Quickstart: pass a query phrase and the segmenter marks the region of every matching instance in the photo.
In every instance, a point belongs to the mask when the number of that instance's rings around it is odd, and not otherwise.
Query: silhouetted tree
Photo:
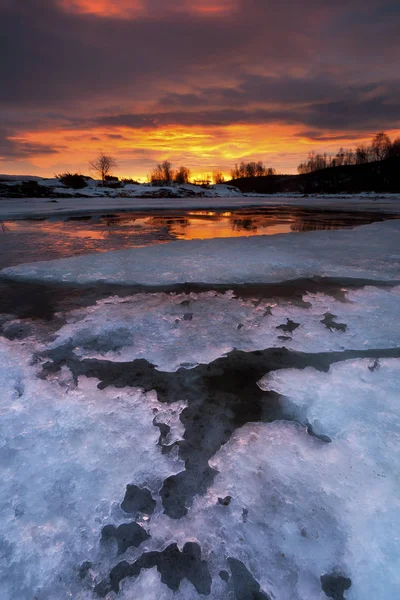
[[[214,184],[223,184],[225,181],[225,179],[221,171],[217,170],[213,172],[212,179]]]
[[[371,148],[371,152],[373,159],[378,161],[386,159],[389,155],[391,146],[391,141],[387,134],[383,132],[378,132],[372,141]]]
[[[265,173],[265,168],[262,161],[258,161],[256,165],[256,176],[259,177],[264,175]]]
[[[308,173],[329,167],[336,167],[346,165],[364,164],[368,162],[384,160],[391,156],[400,156],[400,138],[391,143],[390,139],[386,133],[380,131],[372,140],[371,146],[362,145],[358,145],[354,153],[352,149],[348,150],[341,148],[333,158],[326,155],[317,154],[313,151],[309,152],[308,159],[298,166],[298,173],[303,174]]]
[[[167,184],[173,181],[174,175],[171,163],[166,160],[161,163],[161,168],[164,175],[164,180]]]
[[[255,177],[257,172],[257,165],[254,161],[246,164],[245,173],[246,171],[246,177]]]
[[[370,156],[370,150],[367,146],[363,145],[361,145],[356,148],[355,157],[355,163],[358,164],[364,164],[368,162],[369,162]]]
[[[395,139],[391,145],[389,152],[389,157],[400,157],[400,137],[399,137]]]
[[[115,158],[109,155],[102,153],[99,157],[94,160],[89,162],[89,168],[93,171],[99,174],[103,182],[103,186],[105,185],[106,177],[110,175],[112,169],[118,166]]]
[[[189,183],[189,181],[191,174],[190,170],[187,167],[181,166],[176,172],[174,176],[174,181],[179,184],[185,184]]]
[[[231,171],[231,178],[234,179],[254,177],[259,177],[269,175],[276,175],[276,170],[272,168],[266,168],[261,161],[256,162],[252,161],[246,163],[242,161],[239,165],[235,164],[235,166]]]
[[[163,161],[162,163],[157,165],[152,171],[149,176],[150,182],[154,185],[167,185],[171,183],[174,179],[174,174],[171,163],[168,161]]]
[[[154,185],[163,185],[164,181],[164,174],[161,165],[157,165],[151,172],[149,176],[148,177],[149,181]]]

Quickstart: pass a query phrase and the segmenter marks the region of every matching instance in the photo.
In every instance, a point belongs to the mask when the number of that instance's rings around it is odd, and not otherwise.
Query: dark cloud
[[[204,93],[186,95],[170,94],[161,99],[160,106],[173,109],[154,113],[150,120],[147,115],[135,114],[122,114],[102,117],[86,122],[87,126],[95,126],[126,127],[135,129],[152,126],[181,125],[221,126],[238,123],[247,124],[279,122],[289,124],[302,124],[316,129],[321,140],[321,130],[369,131],[372,129],[400,127],[400,85],[394,81],[376,94],[377,85],[355,86],[344,92],[339,85],[322,81],[296,82],[284,80],[280,82],[258,78],[258,86],[240,86],[229,94],[226,90],[213,90],[208,95]],[[270,105],[266,108],[255,108],[263,102]]]
[[[73,4],[59,0],[0,0],[0,108],[7,117],[3,121],[10,134],[28,130],[41,124],[51,128],[53,123],[62,128],[102,126],[106,127],[153,128],[166,124],[214,126],[236,123],[294,123],[319,132],[321,141],[324,130],[368,131],[400,126],[399,115],[400,6],[397,0],[356,0],[352,2],[319,0],[282,0],[278,3],[268,3],[263,0],[214,1],[225,10],[212,16],[199,11],[200,4],[194,0],[144,0],[145,10],[136,14],[123,11],[109,15],[83,14],[69,9]],[[1,155],[54,152],[50,147],[10,141],[9,135],[2,138]],[[115,0],[114,5],[135,5],[124,0]]]

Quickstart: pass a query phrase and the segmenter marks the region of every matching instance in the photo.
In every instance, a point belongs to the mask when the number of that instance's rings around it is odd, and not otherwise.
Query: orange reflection
[[[370,223],[381,218],[378,214],[359,213],[349,214],[341,212],[336,214],[292,208],[288,209],[272,209],[241,210],[224,213],[213,212],[210,216],[203,211],[191,211],[191,213],[159,212],[118,214],[106,217],[76,217],[66,221],[33,220],[29,221],[8,221],[0,224],[0,234],[3,251],[0,255],[0,267],[27,262],[65,257],[75,255],[160,244],[179,239],[185,240],[270,235],[295,232],[339,228]]]

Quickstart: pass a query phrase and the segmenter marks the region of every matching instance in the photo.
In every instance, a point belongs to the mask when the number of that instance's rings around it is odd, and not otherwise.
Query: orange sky
[[[269,3],[256,0],[39,0],[32,2],[0,1],[0,23],[5,51],[0,62],[0,173],[50,175],[68,170],[88,174],[88,163],[102,152],[113,155],[119,164],[114,174],[143,180],[156,164],[167,159],[175,166],[188,166],[195,178],[220,168],[227,176],[236,162],[258,160],[282,173],[293,173],[311,150],[333,154],[341,147],[354,149],[358,143],[368,143],[376,132],[385,131],[393,138],[400,134],[400,102],[399,51],[400,5],[395,0],[355,0],[351,3],[310,0]]]
[[[41,144],[58,147],[58,154],[42,154],[38,152],[30,159],[36,173],[51,177],[56,173],[66,170],[85,174],[89,172],[88,164],[100,151],[116,156],[118,166],[113,172],[120,177],[131,177],[144,181],[155,164],[168,158],[174,166],[186,165],[191,169],[193,179],[210,173],[219,168],[228,177],[232,166],[241,160],[263,160],[266,165],[274,167],[281,173],[296,173],[299,161],[306,157],[310,150],[335,153],[341,145],[348,148],[355,147],[355,138],[341,139],[339,143],[332,134],[334,140],[318,143],[301,134],[301,127],[285,125],[238,125],[219,127],[194,127],[171,126],[152,129],[107,128],[92,130],[81,129],[64,131],[60,129],[46,131],[28,132],[18,139],[32,145]],[[16,175],[21,170],[18,163],[6,171]],[[369,136],[357,137],[357,143],[369,143]],[[400,131],[393,131],[393,137],[400,135]]]
[[[83,14],[91,14],[105,18],[112,17],[121,17],[126,19],[137,18],[141,17],[149,13],[148,3],[144,0],[60,0],[60,5],[66,12],[75,12]],[[236,0],[197,0],[193,2],[190,0],[181,0],[178,2],[171,2],[173,12],[182,13],[186,12],[203,16],[221,16],[236,9],[237,4]],[[168,6],[167,0],[164,2]],[[163,8],[159,6],[158,9]]]

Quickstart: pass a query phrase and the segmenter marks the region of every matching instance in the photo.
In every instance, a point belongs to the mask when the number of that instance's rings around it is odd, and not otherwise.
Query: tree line
[[[255,162],[253,161],[246,163],[242,161],[239,165],[235,164],[234,168],[230,172],[232,180],[243,178],[269,176],[276,175],[276,170],[273,168],[269,168],[265,167],[262,161]]]
[[[320,154],[313,151],[310,152],[307,160],[298,166],[298,174],[304,174],[313,172],[330,167],[338,167],[348,165],[354,165],[385,160],[392,157],[400,157],[400,136],[392,141],[387,134],[383,132],[379,132],[374,137],[370,145],[358,145],[355,150],[340,148],[336,155],[332,156],[326,153]]]
[[[190,183],[191,171],[186,167],[182,166],[175,170],[169,161],[164,161],[156,166],[151,172],[147,179],[154,185],[164,185],[174,183],[181,184]],[[276,174],[276,169],[265,167],[262,161],[255,162],[253,161],[245,163],[243,160],[240,164],[235,164],[234,168],[230,170],[231,180],[242,178],[268,176]],[[215,170],[211,175],[207,175],[201,179],[196,180],[192,183],[203,185],[208,185],[212,183],[217,184],[221,184],[225,183],[225,178],[223,174],[220,170]]]
[[[153,169],[148,177],[149,181],[154,185],[164,185],[174,183],[181,184],[185,184],[189,183],[191,175],[190,169],[184,166],[181,166],[177,169],[173,169],[171,163],[167,160],[159,164]]]

